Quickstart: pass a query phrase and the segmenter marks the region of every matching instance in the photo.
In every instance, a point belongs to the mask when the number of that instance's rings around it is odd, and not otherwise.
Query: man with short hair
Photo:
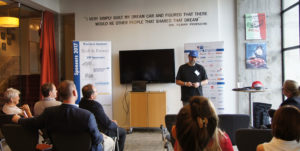
[[[82,132],[88,132],[91,136],[92,146],[91,151],[102,151],[103,149],[102,145],[103,141],[103,135],[99,132],[96,121],[94,115],[90,112],[86,110],[79,108],[75,105],[78,96],[77,94],[76,87],[73,81],[66,80],[61,82],[59,88],[59,95],[61,98],[63,103],[59,106],[55,106],[46,108],[43,113],[39,116],[33,117],[35,118],[21,119],[19,115],[14,115],[12,119],[13,122],[18,123],[26,127],[33,127],[39,129],[45,128],[49,134],[57,132],[63,133],[67,133],[69,132],[73,133]]]
[[[61,102],[55,100],[57,99],[55,99],[57,96],[57,91],[55,85],[52,83],[46,83],[41,86],[41,90],[43,97],[43,99],[35,103],[34,108],[34,115],[37,116],[41,114],[45,109],[46,108],[48,107],[61,105]]]
[[[95,101],[97,94],[96,88],[91,84],[86,84],[82,89],[82,91],[83,97],[79,103],[79,107],[84,109],[88,110],[94,114],[100,131],[107,135],[111,137],[113,137],[117,136],[117,129],[119,133],[119,139],[118,143],[119,145],[120,151],[123,151],[126,137],[126,133],[125,129],[122,128],[117,125],[116,121],[114,121],[110,120],[108,116],[106,115],[102,106],[99,102]]]
[[[207,84],[208,84],[207,75],[205,69],[202,65],[196,63],[196,62],[198,55],[198,51],[194,50],[193,50],[189,52],[189,57],[188,55],[189,62],[180,66],[176,78],[176,84],[181,86],[181,98],[183,105],[184,105],[188,104],[188,100],[193,96],[203,96],[202,87],[203,86]]]

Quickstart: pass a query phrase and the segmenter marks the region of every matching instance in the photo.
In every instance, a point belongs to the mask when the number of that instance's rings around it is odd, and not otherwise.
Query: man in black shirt
[[[202,87],[208,83],[207,76],[205,69],[202,65],[196,63],[196,60],[198,56],[198,52],[193,50],[194,51],[190,51],[188,58],[189,58],[189,62],[180,66],[176,78],[176,84],[181,86],[181,99],[183,103],[183,106],[187,104],[190,97],[195,96],[203,96]]]
[[[86,84],[82,89],[82,91],[83,97],[79,103],[79,107],[84,109],[88,110],[93,113],[96,119],[96,121],[98,125],[99,130],[103,133],[111,137],[116,137],[117,135],[117,129],[119,133],[119,139],[118,143],[119,145],[120,151],[123,151],[126,137],[126,130],[120,127],[118,127],[117,122],[113,120],[110,120],[108,116],[105,113],[103,108],[101,104],[96,101],[95,101],[97,94],[96,89],[93,85],[89,84]]]

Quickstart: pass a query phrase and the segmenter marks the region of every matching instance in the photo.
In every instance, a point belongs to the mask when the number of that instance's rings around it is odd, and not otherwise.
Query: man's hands
[[[200,85],[200,83],[198,82],[194,83],[190,82],[185,82],[185,86],[190,87],[198,88]]]
[[[32,117],[32,114],[28,105],[26,104],[25,104],[21,107],[20,108],[24,111],[26,112],[22,114],[25,114],[23,116],[26,118],[30,117],[28,118]]]
[[[18,123],[18,122],[21,117],[19,115],[15,114],[12,118],[12,122],[17,123]]]
[[[114,122],[117,126],[118,124],[116,120],[112,120],[112,122]]]

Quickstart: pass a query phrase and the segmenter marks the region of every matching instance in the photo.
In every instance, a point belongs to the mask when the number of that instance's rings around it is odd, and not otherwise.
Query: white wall
[[[183,50],[184,43],[219,41],[224,41],[225,45],[225,58],[224,62],[225,66],[224,70],[226,86],[225,87],[225,113],[236,113],[236,94],[231,91],[235,84],[236,71],[235,62],[235,47],[236,43],[235,28],[235,5],[234,0],[188,0],[184,1],[178,0],[153,0],[149,1],[143,0],[127,0],[117,1],[91,0],[87,1],[75,0],[65,0],[60,2],[60,7],[61,13],[75,13],[75,40],[87,40],[112,41],[112,65],[113,71],[112,75],[113,85],[113,107],[114,119],[118,120],[121,126],[128,126],[128,117],[124,110],[124,93],[131,91],[131,85],[120,85],[119,74],[118,50],[143,49],[170,48],[175,48],[175,67],[177,72],[179,66],[184,63]],[[113,26],[95,26],[95,22],[87,21],[85,17],[96,16],[105,16],[142,14],[155,13],[188,12],[190,11],[194,12],[201,11],[206,11],[208,16],[201,16],[200,20],[209,23],[205,26],[199,26],[169,27],[168,24],[146,24],[140,25],[136,24]],[[149,84],[146,90],[153,91],[158,91],[163,90],[167,92],[167,114],[177,113],[182,106],[180,99],[180,87],[175,84]]]
[[[236,55],[236,51],[238,51],[236,48],[236,17],[235,0],[219,0],[219,39],[220,41],[224,41],[224,46],[225,50],[224,57],[225,58],[224,63],[224,75],[226,84],[224,90],[224,100],[225,113],[239,113],[237,107],[236,96],[237,96],[236,92],[232,91],[232,89],[236,87],[236,64],[237,66],[236,60],[237,56]]]
[[[39,10],[45,10],[58,13],[60,12],[60,5],[59,1],[61,0],[15,0],[17,1],[28,6],[31,6],[33,8],[37,8]]]

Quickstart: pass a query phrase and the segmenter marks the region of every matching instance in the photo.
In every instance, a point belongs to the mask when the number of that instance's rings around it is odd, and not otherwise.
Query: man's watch
[[[186,82],[184,82],[184,86],[186,86]]]

